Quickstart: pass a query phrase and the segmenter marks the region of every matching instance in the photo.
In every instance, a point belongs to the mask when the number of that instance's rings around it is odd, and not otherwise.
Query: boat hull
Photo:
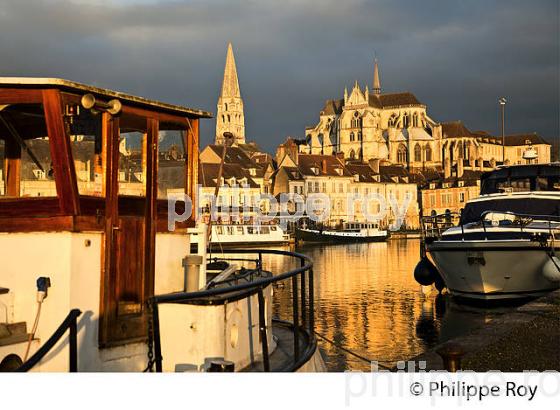
[[[324,243],[355,243],[378,242],[383,242],[387,240],[388,234],[384,234],[368,236],[356,236],[343,233],[345,232],[323,231],[296,229],[296,240],[305,242]]]
[[[243,243],[235,242],[213,242],[209,244],[209,248],[213,250],[218,250],[224,248],[230,249],[231,248],[259,248],[269,246],[279,246],[288,244],[290,240],[270,240],[268,241],[263,241],[255,242],[257,241]]]
[[[449,292],[455,297],[485,301],[498,300],[509,300],[536,297],[559,288],[559,283],[550,281],[543,276],[543,268],[549,259],[548,255],[538,242],[521,240],[483,241],[436,241],[428,245],[427,249]]]

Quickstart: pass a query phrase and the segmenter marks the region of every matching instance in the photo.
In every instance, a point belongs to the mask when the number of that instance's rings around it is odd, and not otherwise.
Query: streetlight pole
[[[501,125],[502,145],[502,165],[505,165],[505,106],[507,102],[506,98],[505,97],[501,97],[500,99],[499,97],[499,103],[501,107],[501,119],[502,127]]]

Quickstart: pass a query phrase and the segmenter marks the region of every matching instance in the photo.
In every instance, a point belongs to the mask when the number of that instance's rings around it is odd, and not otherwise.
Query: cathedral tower
[[[223,136],[224,132],[231,132],[234,137],[234,144],[245,144],[245,133],[244,116],[243,101],[241,97],[236,67],[235,60],[231,42],[228,45],[221,92],[217,105],[216,132],[215,142],[218,146],[223,144]]]

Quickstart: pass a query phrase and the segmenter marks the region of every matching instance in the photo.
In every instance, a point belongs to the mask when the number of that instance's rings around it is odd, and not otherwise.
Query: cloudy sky
[[[502,95],[508,97],[506,132],[537,132],[551,140],[559,136],[560,13],[558,0],[535,0],[531,1],[447,0],[404,1],[400,0],[282,0],[196,0],[192,1],[150,0],[0,0],[0,76],[52,76],[61,77],[215,112],[228,40],[233,42],[244,103],[248,138],[271,150],[288,135],[303,137],[305,126],[314,124],[325,99],[342,97],[344,86],[351,87],[355,80],[371,86],[374,51],[380,62],[383,92],[411,91],[426,105],[432,118],[438,121],[462,119],[469,128],[500,133],[497,100]],[[202,143],[208,143],[214,136],[214,121],[206,121],[202,127]]]

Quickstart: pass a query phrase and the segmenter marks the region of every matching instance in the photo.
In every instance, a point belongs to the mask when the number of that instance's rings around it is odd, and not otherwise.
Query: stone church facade
[[[319,124],[306,129],[307,151],[314,154],[330,154],[341,151],[347,159],[366,161],[373,159],[380,159],[411,168],[432,167],[441,162],[441,127],[427,115],[426,104],[422,103],[410,92],[394,93],[381,93],[378,65],[375,61],[373,87],[371,93],[367,85],[363,88],[356,82],[350,93],[345,89],[343,99],[327,101],[320,115]]]
[[[523,156],[527,149],[535,149],[539,155],[535,162],[543,163],[551,161],[550,144],[534,133],[505,136],[505,147],[500,137],[493,136],[483,131],[471,131],[460,121],[438,123],[428,116],[426,105],[421,102],[411,92],[389,93],[382,93],[377,60],[374,66],[373,86],[371,92],[367,85],[363,88],[356,82],[349,94],[346,88],[342,99],[327,100],[319,116],[319,121],[315,126],[306,128],[306,143],[300,150],[305,153],[330,155],[341,152],[345,159],[366,162],[372,159],[378,159],[403,166],[412,171],[431,168],[450,169],[492,170],[498,165],[529,163]]]

